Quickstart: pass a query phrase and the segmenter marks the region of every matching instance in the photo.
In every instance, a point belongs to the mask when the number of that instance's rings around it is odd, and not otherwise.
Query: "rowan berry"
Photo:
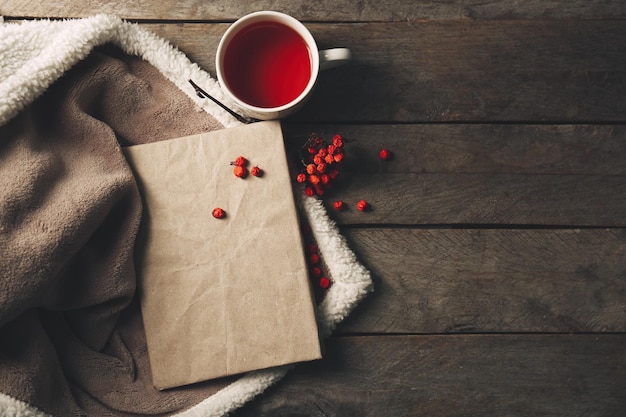
[[[324,289],[328,289],[330,286],[330,280],[326,277],[322,277],[321,279],[320,277],[318,284],[320,288]]]
[[[237,177],[242,178],[246,177],[248,172],[246,168],[245,167],[240,165],[236,165],[233,170],[234,175]]]
[[[338,211],[342,211],[345,207],[345,203],[343,201],[339,200],[337,202],[336,200],[333,204],[334,209]]]
[[[305,193],[308,197],[312,197],[314,194],[315,193],[312,187],[308,186],[306,187],[305,188]]]
[[[246,158],[242,156],[240,156],[236,158],[236,160],[232,164],[236,166],[246,166],[248,162]]]
[[[212,216],[217,219],[221,219],[225,217],[225,213],[223,209],[218,207],[212,210]]]
[[[308,164],[306,168],[306,172],[311,175],[316,173],[316,165],[314,164]]]
[[[261,177],[263,174],[263,172],[261,168],[257,166],[254,166],[250,171],[251,175],[255,176],[256,177]]]
[[[336,134],[333,138],[333,145],[338,148],[342,147],[344,143],[343,138],[340,134]]]
[[[319,255],[316,253],[312,253],[314,254],[310,254],[308,259],[311,265],[315,265],[319,263],[320,259]]]
[[[339,170],[335,168],[333,169],[331,169],[328,173],[329,178],[331,179],[335,179],[337,178],[339,174]]]
[[[387,149],[384,148],[379,151],[379,157],[382,161],[386,161],[390,159],[391,155],[391,152]]]
[[[314,267],[312,268],[311,269],[311,274],[315,277],[317,278],[321,276],[322,272],[320,268],[318,267]]]
[[[336,163],[340,163],[343,159],[343,154],[339,153],[337,153],[333,155],[333,158]]]
[[[317,148],[313,146],[308,146],[307,150],[309,154],[312,154],[313,155],[317,153]]]
[[[299,173],[296,178],[296,181],[299,183],[304,183],[307,179],[307,178],[306,174],[302,173]]]
[[[314,185],[318,185],[320,182],[321,181],[319,176],[315,174],[311,175],[309,175],[308,179],[310,184]]]
[[[333,144],[327,146],[327,153],[331,155],[335,152],[336,148]]]
[[[365,211],[369,206],[369,204],[364,200],[359,200],[357,203],[356,208],[357,206],[357,210],[361,211]]]
[[[328,185],[330,181],[330,178],[328,174],[323,174],[320,176],[320,180],[323,185]]]
[[[308,252],[311,253],[317,253],[317,245],[313,244],[309,244],[307,247]]]
[[[316,194],[319,196],[323,196],[325,192],[323,187],[322,188],[319,184],[314,186]]]
[[[325,163],[321,163],[316,166],[316,169],[318,173],[325,173],[326,171],[327,165]]]
[[[335,162],[334,156],[333,154],[329,154],[325,156],[324,160],[327,164],[331,164]]]

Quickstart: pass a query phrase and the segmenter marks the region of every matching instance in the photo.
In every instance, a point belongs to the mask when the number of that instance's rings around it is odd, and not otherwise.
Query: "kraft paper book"
[[[273,366],[320,359],[321,352],[312,293],[280,124],[273,121],[258,123],[159,142],[128,147],[125,153],[137,180],[144,205],[141,229],[136,246],[140,298],[154,383],[157,388],[164,389]],[[264,171],[262,176],[235,177],[231,163],[243,155],[248,161],[248,169],[258,165]],[[225,212],[224,218],[217,219],[212,216],[212,210],[219,207]]]

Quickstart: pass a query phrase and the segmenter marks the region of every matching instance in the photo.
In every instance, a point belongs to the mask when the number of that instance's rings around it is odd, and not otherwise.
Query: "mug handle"
[[[334,49],[321,50],[319,53],[320,70],[324,70],[336,67],[345,64],[351,60],[352,56],[350,49],[346,48],[332,48]]]

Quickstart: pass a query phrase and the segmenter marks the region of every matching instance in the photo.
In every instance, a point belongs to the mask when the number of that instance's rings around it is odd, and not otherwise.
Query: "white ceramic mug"
[[[337,48],[320,51],[312,35],[300,21],[288,15],[273,11],[260,11],[244,16],[232,24],[223,35],[218,46],[216,58],[216,70],[218,80],[223,91],[245,116],[265,120],[282,118],[299,109],[310,95],[316,83],[320,69],[331,68],[347,62],[351,59],[351,51],[346,48]]]

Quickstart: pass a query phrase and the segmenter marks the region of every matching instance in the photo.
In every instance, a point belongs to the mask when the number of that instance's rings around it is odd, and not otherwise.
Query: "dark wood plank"
[[[346,139],[346,157],[342,169],[357,176],[366,173],[465,174],[520,174],[610,176],[626,175],[626,125],[558,125],[498,124],[424,124],[382,125],[376,124],[358,125],[316,124],[305,125],[283,122],[283,129],[290,152],[297,153],[313,132],[328,138],[339,132]],[[392,160],[384,163],[379,160],[378,153],[383,146],[392,152]]]
[[[625,126],[461,125],[372,125],[364,126],[310,125],[302,126],[286,124],[285,131],[292,154],[296,153],[313,131],[327,136],[341,132],[347,140],[345,161],[337,185],[323,197],[334,219],[340,224],[385,224],[408,225],[443,224],[493,224],[581,226],[626,226],[626,175]],[[377,152],[384,146],[393,152],[392,161],[380,162]],[[355,210],[355,203],[363,198],[371,204],[371,210],[365,213]],[[345,201],[349,208],[341,212],[332,211],[332,202],[339,199]]]
[[[444,21],[348,24],[308,24],[321,47],[348,46],[354,51],[354,62],[349,65],[323,73],[315,93],[308,104],[293,119],[298,121],[401,122],[484,121],[623,122],[626,118],[626,22],[618,20],[603,21],[587,20],[583,21],[516,21],[454,22]],[[206,70],[214,74],[214,55],[219,38],[228,24],[148,24],[144,25],[175,44]]]
[[[626,120],[626,22],[619,20],[604,21],[587,20],[583,21],[520,21],[444,22],[434,21],[350,24],[308,24],[321,47],[346,46],[354,51],[354,62],[346,66],[328,71],[321,75],[317,88],[309,103],[293,119],[299,121],[353,122],[534,121],[578,122],[585,121],[620,122]],[[146,26],[177,45],[210,73],[214,73],[214,50],[227,25],[191,24],[174,25],[152,24]]]
[[[140,2],[142,1],[128,1],[76,0],[57,2],[35,2],[28,0],[4,0],[0,6],[0,13],[9,16],[38,17],[80,17],[100,13],[116,14],[128,19],[233,20],[245,14],[259,10],[278,10],[292,15],[300,19],[318,21],[403,21],[419,19],[453,20],[466,19],[522,19],[537,18],[546,19],[563,18],[602,19],[623,18],[626,14],[624,7],[618,2],[608,2],[601,0],[554,2],[531,0],[520,2],[512,0],[468,1],[461,0],[440,2],[391,0],[383,2],[373,0],[353,2],[348,0],[334,1],[323,0],[312,3],[308,1],[283,1],[279,2],[267,0],[251,2],[214,2],[198,0]]]
[[[577,226],[626,226],[626,213],[622,210],[626,205],[626,176],[545,175],[519,174],[419,174],[372,173],[356,175],[344,175],[345,186],[326,196],[328,207],[336,199],[343,200],[349,208],[341,212],[332,212],[332,216],[339,224],[454,225],[540,225]],[[365,199],[372,208],[364,213],[356,210],[355,205],[361,199]]]
[[[375,290],[340,327],[340,332],[373,333],[544,332],[626,332],[626,231],[622,229],[562,230],[539,230],[385,229],[370,229],[343,229],[344,233],[361,260],[372,272]]]
[[[353,337],[334,338],[327,342],[327,358],[321,362],[300,366],[266,394],[239,410],[234,416],[308,416],[312,417],[335,416],[349,417],[390,416],[514,416],[518,417],[531,416],[620,416],[626,408],[626,362],[624,358],[626,334],[610,335],[543,336],[525,335]]]

